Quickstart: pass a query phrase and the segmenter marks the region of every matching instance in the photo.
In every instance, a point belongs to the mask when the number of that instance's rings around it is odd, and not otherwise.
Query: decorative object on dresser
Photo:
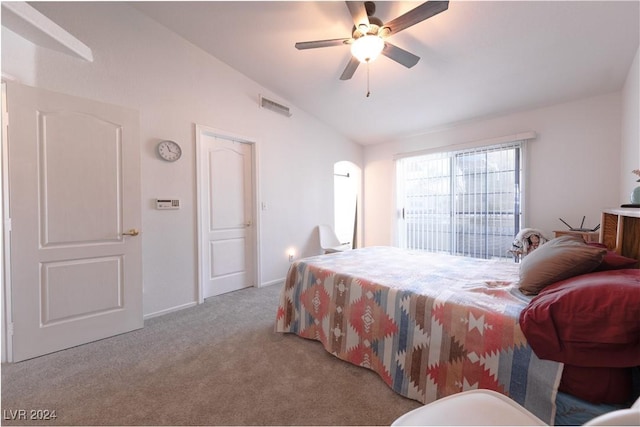
[[[630,199],[631,203],[630,205],[624,205],[621,207],[636,207],[636,208],[640,207],[640,186],[636,186],[638,187],[635,187],[631,194],[631,195]],[[636,169],[631,172],[639,177],[640,177],[640,169]],[[638,181],[636,182],[640,182],[640,178],[636,180]]]

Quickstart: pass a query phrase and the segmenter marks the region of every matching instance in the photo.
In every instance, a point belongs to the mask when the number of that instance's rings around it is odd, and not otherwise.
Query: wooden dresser
[[[608,249],[613,250],[617,253],[624,256],[640,260],[640,209],[632,208],[613,208],[609,209],[604,209],[602,213],[600,242],[607,246]]]

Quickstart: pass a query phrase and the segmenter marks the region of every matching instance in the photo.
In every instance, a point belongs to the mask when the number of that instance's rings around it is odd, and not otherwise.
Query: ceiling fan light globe
[[[351,54],[361,62],[370,62],[375,60],[381,53],[384,47],[384,41],[379,37],[375,35],[365,35],[354,41],[351,46]]]

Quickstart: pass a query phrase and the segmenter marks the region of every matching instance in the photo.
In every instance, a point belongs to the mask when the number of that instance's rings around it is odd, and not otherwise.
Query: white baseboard
[[[198,305],[196,301],[173,307],[163,310],[143,315],[143,319],[145,320],[160,316],[184,309],[193,307]],[[272,280],[267,282],[263,282],[259,287],[260,288],[275,285],[280,285],[284,283],[285,277],[280,279]]]
[[[196,301],[177,306],[173,307],[167,309],[144,315],[143,318],[145,320],[149,319],[181,310],[192,307],[198,305]]]
[[[284,276],[283,278],[269,281],[268,282],[264,282],[258,287],[264,287],[279,284],[283,284],[285,280]]]

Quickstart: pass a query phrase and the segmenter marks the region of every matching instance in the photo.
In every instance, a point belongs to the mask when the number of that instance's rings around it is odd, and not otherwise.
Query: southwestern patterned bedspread
[[[537,359],[518,325],[518,315],[529,301],[517,291],[518,265],[510,261],[487,260],[403,250],[389,247],[370,247],[340,253],[311,257],[292,263],[281,294],[276,323],[276,331],[296,334],[302,337],[320,341],[328,352],[341,359],[377,372],[392,389],[404,396],[425,403],[465,390],[480,388],[495,390],[511,397],[549,424],[553,424],[557,389],[563,364]]]

